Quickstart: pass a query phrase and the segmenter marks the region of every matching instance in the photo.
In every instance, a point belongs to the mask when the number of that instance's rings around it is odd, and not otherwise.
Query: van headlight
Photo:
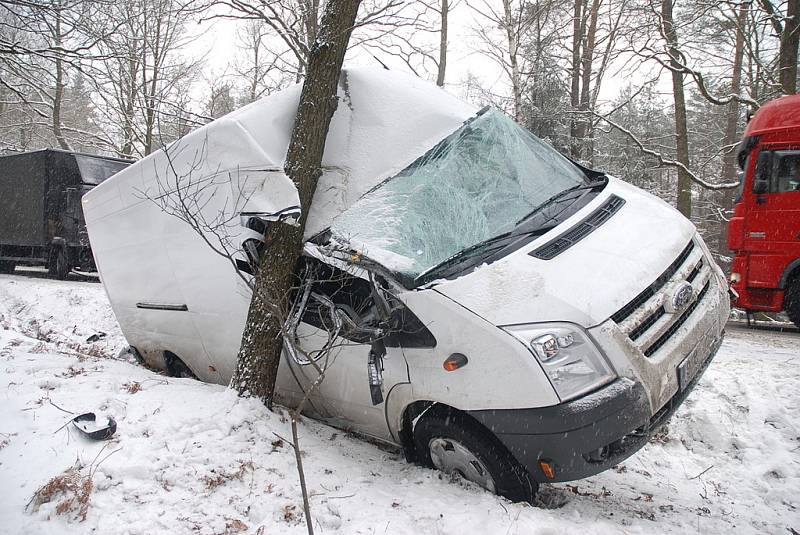
[[[564,323],[519,325],[502,327],[526,346],[535,356],[544,370],[562,402],[572,399],[606,384],[616,378],[616,374],[599,350],[584,331],[576,325]]]

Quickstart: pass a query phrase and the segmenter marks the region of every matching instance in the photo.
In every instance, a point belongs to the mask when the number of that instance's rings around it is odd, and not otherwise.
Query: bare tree
[[[179,0],[137,0],[116,5],[112,13],[121,30],[102,41],[108,59],[96,65],[102,72],[100,97],[104,104],[101,108],[109,129],[118,129],[116,135],[120,140],[116,151],[123,156],[146,155],[156,149],[155,143],[160,137],[158,130],[162,119],[183,115],[184,111],[177,104],[198,67],[197,62],[184,61],[177,53],[193,40],[185,31],[185,20],[196,13],[193,4]],[[195,117],[194,125],[204,124],[205,118]]]
[[[674,107],[675,121],[675,129],[676,161],[682,165],[678,167],[677,200],[677,209],[688,218],[691,218],[692,206],[691,177],[687,171],[690,165],[689,158],[688,135],[683,73],[680,69],[680,62],[681,54],[678,42],[678,37],[673,18],[673,0],[661,0],[661,15],[662,31],[665,38],[667,53],[670,59]]]
[[[46,125],[56,144],[63,149],[71,149],[73,143],[86,144],[97,142],[106,145],[108,141],[96,129],[86,130],[76,124],[65,124],[65,116],[82,95],[71,92],[69,88],[71,80],[81,78],[81,83],[94,80],[88,62],[101,56],[97,44],[113,29],[103,11],[108,5],[107,1],[89,2],[82,0],[59,0],[47,3],[2,1],[0,8],[0,85],[28,117],[28,125],[35,131]]]
[[[590,110],[595,109],[602,81],[609,65],[617,53],[617,43],[619,34],[627,20],[628,2],[624,0],[615,3],[610,1],[605,3],[601,0],[575,0],[571,57],[570,92],[570,100],[572,107],[572,116],[570,122],[570,152],[573,157],[590,162],[593,154],[593,133],[594,121]],[[599,65],[595,64],[599,55]]]
[[[252,102],[295,81],[297,74],[297,66],[286,59],[291,55],[287,49],[273,46],[272,41],[276,40],[271,34],[270,29],[262,20],[246,20],[237,35],[239,49],[245,57],[236,61],[234,67],[235,76],[243,82],[242,102],[247,103]]]
[[[776,34],[780,40],[780,47],[778,57],[778,77],[781,89],[786,94],[795,94],[797,86],[798,62],[798,44],[800,40],[800,0],[787,0],[785,17],[782,17],[777,8],[772,4],[771,0],[759,0],[759,4],[767,14]]]
[[[285,50],[292,59],[285,58],[286,63],[294,66],[295,82],[301,82],[307,70],[308,57],[315,42],[321,23],[321,16],[326,3],[319,0],[207,0],[203,7],[207,12],[206,18],[224,18],[251,21],[255,20],[260,21],[272,31],[271,35],[282,43],[282,47],[273,48],[273,52],[280,53]],[[416,3],[403,0],[365,0],[361,7],[359,16],[353,25],[352,36],[348,43],[349,48],[371,45],[382,42],[391,43],[398,32],[405,28],[417,28],[420,22],[420,13],[425,11],[425,5],[420,9]]]
[[[302,246],[304,225],[321,170],[321,162],[329,125],[337,104],[337,91],[339,75],[360,2],[359,0],[329,0],[320,24],[321,32],[309,53],[308,67],[285,164],[285,172],[295,182],[300,196],[302,215],[298,226],[280,225],[270,237],[269,253],[264,255],[255,283],[256,291],[267,296],[272,303],[280,303],[285,310],[294,271]],[[271,400],[282,348],[281,333],[283,329],[280,319],[264,305],[264,300],[252,300],[232,383],[239,393],[255,396],[265,401]]]
[[[524,97],[528,90],[528,84],[535,75],[531,65],[539,59],[524,53],[532,32],[535,31],[540,39],[542,31],[553,31],[551,24],[558,24],[557,5],[553,2],[544,2],[525,0],[502,0],[500,6],[487,0],[475,0],[468,5],[478,15],[479,21],[475,31],[480,42],[480,52],[494,62],[504,73],[510,87],[510,106],[511,114],[517,122],[524,123]]]

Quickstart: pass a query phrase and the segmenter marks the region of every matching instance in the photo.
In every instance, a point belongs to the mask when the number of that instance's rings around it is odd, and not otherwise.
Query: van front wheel
[[[515,502],[531,502],[535,495],[538,485],[495,436],[467,416],[454,411],[434,409],[435,413],[424,415],[414,428],[414,440],[418,455],[423,464],[449,474],[456,474],[492,492],[505,497]]]

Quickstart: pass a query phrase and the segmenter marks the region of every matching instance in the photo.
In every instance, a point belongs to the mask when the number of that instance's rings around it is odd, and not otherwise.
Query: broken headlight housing
[[[548,323],[508,326],[502,328],[526,346],[538,360],[562,402],[576,398],[612,381],[616,375],[608,362],[586,333],[579,326],[567,323]]]

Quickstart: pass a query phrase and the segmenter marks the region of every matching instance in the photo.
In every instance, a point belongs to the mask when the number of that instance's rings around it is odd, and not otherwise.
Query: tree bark
[[[517,29],[518,27],[514,20],[514,15],[510,0],[503,0],[504,16],[504,24],[508,45],[509,62],[511,71],[512,94],[513,98],[514,116],[515,121],[519,123],[522,122],[522,94],[521,81],[518,58],[518,52],[519,46]],[[520,12],[519,17],[524,16]]]
[[[299,226],[276,225],[270,246],[264,255],[255,279],[255,290],[250,306],[231,387],[243,395],[255,396],[267,403],[271,402],[282,350],[284,321],[288,307],[288,296],[294,280],[294,270],[303,246],[303,230],[318,180],[322,173],[321,164],[329,126],[338,103],[337,90],[342,64],[361,0],[329,0],[325,7],[317,37],[309,52],[306,74],[284,169],[298,189],[302,212]]]
[[[725,133],[723,144],[727,152],[723,155],[723,159],[720,176],[720,182],[732,181],[735,177],[736,171],[736,158],[737,152],[735,144],[738,140],[739,102],[734,98],[728,105]],[[736,19],[736,33],[734,55],[734,60],[731,77],[731,93],[735,95],[739,94],[741,90],[741,85],[744,45],[744,31],[747,19],[748,0],[740,2]],[[720,221],[718,248],[720,252],[727,251],[727,221]],[[734,195],[733,190],[727,190],[722,194],[721,205],[723,210],[729,211],[733,205]]]
[[[593,0],[589,17],[589,23],[585,30],[586,36],[582,39],[581,68],[581,85],[579,101],[580,114],[577,132],[577,139],[572,142],[576,144],[577,152],[576,157],[586,160],[590,160],[592,155],[590,147],[587,141],[591,119],[589,112],[591,101],[590,94],[597,26],[597,22],[600,4],[600,0]]]
[[[787,9],[787,14],[780,39],[779,64],[780,71],[779,78],[783,93],[788,94],[795,94],[797,89],[798,59],[798,44],[800,40],[800,0],[788,0]]]
[[[579,135],[579,126],[580,122],[577,115],[580,104],[580,96],[581,78],[580,74],[581,62],[581,47],[584,30],[583,15],[583,9],[585,0],[574,0],[573,25],[572,48],[571,77],[570,100],[573,113],[570,123],[570,152],[573,158],[579,158],[579,148],[576,140]]]
[[[447,60],[448,32],[449,0],[441,0],[440,11],[441,24],[440,31],[440,37],[439,54],[437,78],[436,84],[441,87],[444,86]]]
[[[684,87],[684,80],[679,59],[681,55],[678,45],[678,38],[673,19],[673,9],[672,0],[662,0],[662,27],[667,40],[667,48],[670,58],[674,102],[675,114],[675,126],[676,160],[688,168],[689,162],[688,131]],[[677,209],[688,218],[692,217],[691,176],[683,169],[679,168],[678,173],[677,196]]]
[[[53,98],[52,121],[52,127],[53,133],[60,147],[65,150],[72,150],[64,135],[62,128],[61,114],[65,88],[63,62],[59,57],[55,61],[55,85]],[[62,41],[63,37],[62,32],[61,19],[62,15],[60,2],[56,2],[55,12],[54,45],[59,48],[63,45]]]

